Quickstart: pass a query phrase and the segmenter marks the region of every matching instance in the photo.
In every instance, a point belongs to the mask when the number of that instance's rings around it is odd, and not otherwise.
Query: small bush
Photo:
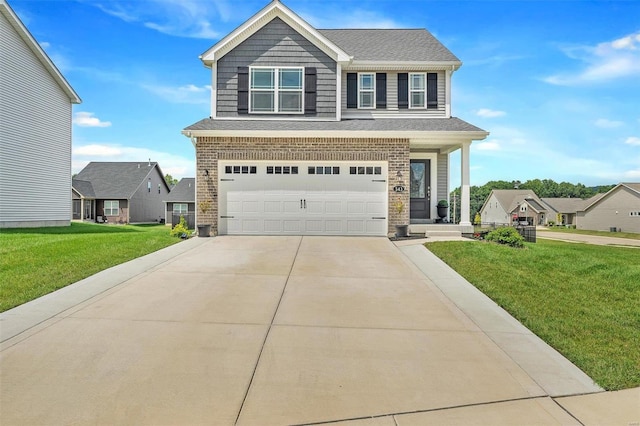
[[[185,238],[189,235],[189,231],[184,216],[182,216],[181,215],[179,224],[178,224],[170,231],[170,235],[173,237]]]
[[[506,245],[517,248],[521,248],[524,247],[524,239],[518,232],[515,228],[509,227],[502,227],[488,233],[485,240],[496,242],[496,243]]]

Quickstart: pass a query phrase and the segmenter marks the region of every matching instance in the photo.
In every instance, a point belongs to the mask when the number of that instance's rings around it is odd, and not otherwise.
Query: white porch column
[[[461,149],[461,202],[460,221],[460,225],[471,226],[470,215],[470,148],[471,142],[463,142]]]

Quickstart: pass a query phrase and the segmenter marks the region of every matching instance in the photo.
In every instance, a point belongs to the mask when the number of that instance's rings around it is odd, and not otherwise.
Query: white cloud
[[[192,84],[177,87],[157,85],[142,84],[142,87],[152,93],[170,102],[175,103],[198,104],[210,104],[211,85],[200,86],[196,86]]]
[[[488,118],[492,118],[501,117],[506,115],[506,112],[497,110],[493,110],[485,108],[482,108],[477,111],[476,110],[476,115],[481,117]]]
[[[476,143],[473,145],[477,150],[482,151],[497,151],[501,150],[500,144],[496,141],[490,141],[486,142],[482,142]]]
[[[640,169],[636,169],[638,170],[630,170],[623,173],[623,175],[626,181],[632,181],[637,182],[640,178]]]
[[[170,173],[174,178],[191,177],[195,177],[195,159],[180,156],[170,153],[144,148],[123,146],[115,144],[99,144],[95,143],[74,147],[72,151],[72,172],[77,173],[91,161],[110,161],[123,162],[127,161],[132,162],[138,161],[147,163],[149,157],[153,161],[157,162],[164,173]]]
[[[640,137],[628,137],[625,141],[625,143],[634,146],[640,146]]]
[[[42,48],[46,50],[47,49],[52,45],[48,42],[44,41],[43,42],[39,42],[39,44]]]
[[[73,119],[73,124],[82,127],[108,127],[112,125],[112,123],[108,121],[102,121],[98,118],[94,117],[94,113],[88,112],[76,112]]]
[[[580,71],[563,73],[543,78],[548,83],[558,85],[578,85],[602,82],[623,78],[640,76],[640,31],[609,42],[600,43],[595,46],[576,46],[566,47],[562,49],[569,58],[575,59],[583,63]]]
[[[221,21],[226,22],[230,20],[234,9],[227,0],[213,0],[209,1],[189,0],[162,0],[132,1],[113,0],[101,2],[88,2],[108,14],[129,23],[139,24],[151,29],[174,36],[213,39],[219,38],[221,34],[213,29],[212,22]]]
[[[601,118],[597,120],[596,119],[595,124],[596,126],[602,128],[616,128],[622,126],[624,123],[620,121],[609,120],[607,119]]]

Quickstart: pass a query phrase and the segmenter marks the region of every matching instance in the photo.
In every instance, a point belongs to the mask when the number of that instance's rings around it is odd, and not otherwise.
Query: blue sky
[[[537,178],[593,185],[640,181],[640,1],[559,1],[285,0],[285,4],[317,28],[427,28],[464,63],[453,77],[453,114],[492,133],[486,140],[472,144],[471,165],[471,184],[480,186],[490,180],[525,180]],[[74,107],[73,173],[91,161],[158,161],[163,171],[179,178],[195,175],[194,147],[180,132],[185,127],[209,115],[210,74],[197,57],[267,4],[268,0],[99,0],[9,0],[11,5],[84,101]],[[459,155],[452,155],[452,188],[459,185]]]

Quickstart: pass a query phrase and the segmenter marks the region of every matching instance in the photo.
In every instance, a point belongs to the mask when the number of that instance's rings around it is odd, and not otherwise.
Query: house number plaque
[[[394,186],[393,189],[395,192],[404,192],[405,190],[405,186],[399,185],[396,186]]]

